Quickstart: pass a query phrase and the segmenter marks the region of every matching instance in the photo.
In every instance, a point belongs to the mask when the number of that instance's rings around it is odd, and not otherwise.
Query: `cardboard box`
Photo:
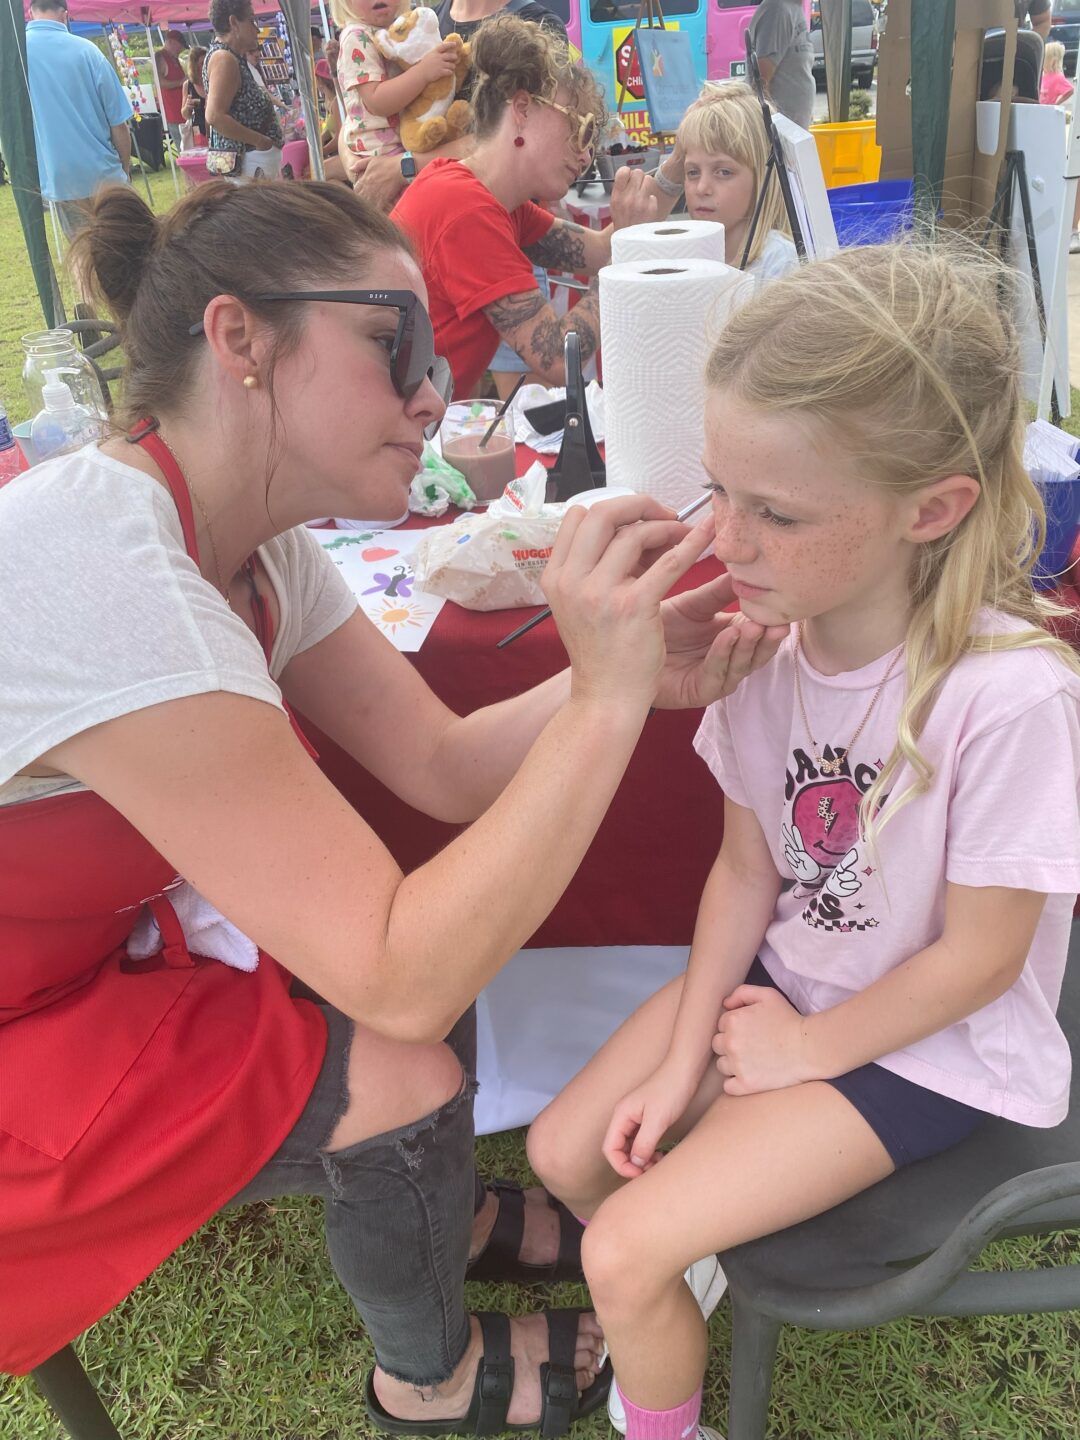
[[[941,205],[946,225],[965,225],[987,217],[991,210],[1006,145],[1015,58],[1017,23],[1013,0],[956,0],[951,50],[951,75],[947,49],[941,52],[941,68],[935,76],[931,65],[912,66],[912,8],[932,8],[938,18],[948,13],[941,0],[890,0],[885,31],[881,39],[878,72],[877,138],[882,150],[881,179],[912,178],[918,160],[920,171],[933,179],[935,167],[941,175]],[[987,29],[1002,28],[1006,36],[998,149],[991,155],[980,154],[976,142],[976,116],[983,42]],[[940,132],[945,121],[944,141]]]

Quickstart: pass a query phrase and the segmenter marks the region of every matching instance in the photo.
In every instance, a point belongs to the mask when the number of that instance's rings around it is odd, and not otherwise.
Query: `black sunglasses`
[[[397,309],[398,315],[397,328],[390,352],[390,369],[392,382],[397,393],[405,399],[411,398],[426,380],[430,380],[444,402],[448,401],[453,388],[448,364],[434,353],[434,337],[428,313],[413,291],[338,290],[334,291],[274,292],[253,295],[252,300],[264,302],[314,301],[366,305]],[[203,322],[189,326],[189,336],[203,334]]]

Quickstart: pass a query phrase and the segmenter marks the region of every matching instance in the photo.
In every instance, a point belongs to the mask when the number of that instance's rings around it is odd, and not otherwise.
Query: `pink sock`
[[[700,1385],[693,1395],[681,1405],[672,1409],[656,1411],[642,1408],[632,1403],[620,1389],[619,1393],[623,1401],[626,1418],[626,1440],[685,1440],[696,1433],[702,1402],[702,1389]]]

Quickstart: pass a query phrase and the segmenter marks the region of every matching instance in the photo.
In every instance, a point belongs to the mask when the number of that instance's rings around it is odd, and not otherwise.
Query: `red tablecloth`
[[[569,889],[530,943],[545,946],[689,944],[700,893],[722,836],[722,794],[690,745],[701,712],[656,712],[649,718],[631,764],[596,838]],[[452,708],[462,714],[521,692],[566,665],[566,656],[553,622],[547,621],[502,651],[494,643],[532,611],[473,613],[448,601],[420,651],[409,657],[432,688]],[[330,741],[312,731],[326,774],[378,833],[404,869],[412,870],[435,854],[458,831],[422,816],[392,795]],[[715,562],[701,562],[687,579],[693,585],[716,574]]]
[[[690,744],[701,712],[657,712],[650,716],[630,766],[596,838],[569,889],[530,943],[541,946],[689,944],[703,884],[719,847],[723,822],[722,795]],[[536,612],[530,609],[473,613],[448,600],[420,651],[408,657],[438,696],[461,714],[517,694],[560,670],[568,661],[553,621],[548,620],[501,652],[496,641]],[[339,748],[311,727],[325,773],[379,834],[404,870],[416,869],[459,831],[419,814],[392,795]],[[719,571],[715,560],[700,561],[679,589],[701,584]],[[519,446],[519,474],[537,456]]]

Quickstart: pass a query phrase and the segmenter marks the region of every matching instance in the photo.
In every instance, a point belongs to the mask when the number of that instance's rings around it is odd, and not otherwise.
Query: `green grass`
[[[12,187],[8,184],[0,188],[0,342],[0,400],[6,408],[12,425],[30,418],[21,380],[23,353],[19,338],[24,334],[45,328],[45,321],[34,283],[15,204]],[[170,170],[166,168],[156,174],[149,174],[150,192],[155,210],[163,211],[173,203],[175,196]],[[70,314],[74,295],[65,275],[60,275],[65,303]],[[142,177],[137,173],[135,182],[139,194],[145,199],[146,190]],[[51,248],[53,242],[51,223],[46,215],[46,226]]]
[[[372,1433],[363,1416],[360,1382],[373,1358],[363,1328],[332,1274],[324,1251],[318,1202],[293,1199],[224,1214],[207,1225],[76,1346],[127,1440],[167,1436],[171,1440],[362,1440]],[[1064,1440],[1077,1434],[1080,1405],[1080,1322],[1071,1315],[947,1321],[903,1321],[856,1335],[784,1331],[775,1378],[770,1434],[787,1440]],[[18,336],[42,324],[9,186],[0,189],[0,391],[15,421],[25,417]],[[0,1378],[0,1440],[60,1440],[62,1432],[28,1381]],[[724,1424],[731,1311],[724,1302],[712,1322],[713,1345],[703,1417]],[[1038,1264],[1079,1262],[1080,1237],[997,1245],[987,1263]],[[521,1131],[482,1140],[479,1161],[485,1174],[528,1178]],[[523,1311],[535,1296],[506,1287],[469,1287],[469,1304],[477,1307]],[[172,181],[167,172],[150,178],[157,207],[172,203]],[[602,1413],[574,1431],[585,1440],[610,1434]],[[579,1304],[584,1292],[566,1285],[540,1299]],[[1074,393],[1074,414],[1080,418],[1080,394]]]
[[[126,1440],[162,1435],[176,1440],[364,1440],[373,1433],[362,1415],[361,1387],[372,1353],[356,1314],[335,1281],[323,1248],[319,1203],[289,1199],[220,1215],[76,1345]],[[1076,1435],[1080,1401],[1080,1317],[1056,1316],[897,1322],[873,1331],[845,1334],[784,1330],[776,1369],[769,1435],[790,1440],[1065,1440]],[[5,1440],[61,1440],[62,1432],[27,1380],[0,1380],[0,1436]],[[1001,1243],[983,1260],[987,1266],[1080,1263],[1080,1236]],[[715,1315],[703,1418],[722,1425],[726,1412],[730,1310],[726,1300]],[[478,1155],[483,1172],[527,1179],[522,1131],[481,1140]],[[531,1307],[529,1293],[510,1286],[469,1286],[467,1299],[473,1307],[522,1311]],[[585,1293],[575,1286],[533,1293],[543,1303],[580,1303]],[[574,1429],[585,1440],[611,1436],[603,1411]]]

